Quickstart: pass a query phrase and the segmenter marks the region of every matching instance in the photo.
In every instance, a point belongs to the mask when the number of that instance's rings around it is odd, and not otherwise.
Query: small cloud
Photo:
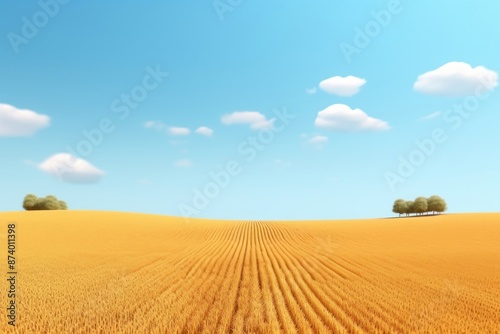
[[[188,135],[190,134],[190,130],[188,128],[182,127],[170,127],[168,128],[168,132],[170,135],[177,136],[183,136]]]
[[[315,87],[311,87],[313,88],[308,88],[307,87],[306,92],[308,95],[312,95],[316,94],[317,90],[317,88]]]
[[[186,159],[182,159],[177,161],[174,163],[174,166],[181,168],[185,168],[190,167],[192,166],[192,162],[190,160]]]
[[[450,62],[440,67],[418,76],[417,80],[414,84],[414,90],[424,94],[455,97],[460,96],[471,96],[485,93],[484,90],[491,91],[498,85],[498,75],[497,73],[482,66],[478,66],[474,68],[469,64],[462,62]]]
[[[335,131],[380,131],[387,130],[390,128],[387,122],[368,116],[365,112],[360,109],[352,109],[348,106],[344,104],[334,104],[319,112],[315,121],[315,126],[319,128]]]
[[[304,139],[308,137],[309,136],[305,133],[303,133],[300,135],[301,136],[299,137]]]
[[[240,124],[248,124],[252,130],[256,130],[266,128],[270,128],[275,120],[275,118],[268,120],[265,116],[259,112],[253,111],[238,111],[230,114],[225,114],[227,115],[222,116],[221,120],[223,124],[227,125]]]
[[[50,116],[39,114],[33,111],[24,109],[17,109],[16,107],[6,104],[0,104],[0,136],[11,137],[31,136],[37,131],[49,125],[50,123]]]
[[[148,121],[144,123],[144,127],[166,133],[173,136],[180,136],[189,135],[191,131],[187,128],[183,127],[172,127],[167,125],[160,121]]]
[[[437,111],[437,112],[432,113],[423,117],[420,119],[421,121],[433,119],[439,116],[440,114],[441,116],[441,111]]]
[[[328,137],[320,135],[318,135],[313,137],[306,141],[309,143],[312,144],[319,144],[326,143],[328,141]]]
[[[98,182],[105,173],[92,165],[87,161],[73,156],[67,153],[60,153],[51,156],[43,162],[38,165],[38,168],[46,173],[56,177],[60,180],[70,183],[93,183]]]
[[[210,128],[203,126],[202,126],[195,130],[195,132],[201,135],[207,136],[211,136],[212,135],[214,131]]]
[[[324,80],[320,82],[319,87],[324,91],[328,93],[340,96],[353,96],[359,92],[361,87],[366,83],[367,80],[353,76],[342,77],[340,76],[335,76]]]

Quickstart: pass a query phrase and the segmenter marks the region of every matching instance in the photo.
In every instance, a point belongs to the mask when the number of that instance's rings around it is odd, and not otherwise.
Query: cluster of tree
[[[394,203],[392,212],[400,214],[398,215],[405,214],[407,216],[412,214],[419,215],[428,214],[429,212],[436,213],[441,213],[447,210],[447,206],[446,201],[442,198],[435,195],[428,198],[422,197],[418,197],[413,201],[408,201],[401,199],[397,199]]]
[[[33,194],[29,194],[25,196],[23,203],[23,208],[26,210],[68,210],[67,204],[63,201],[58,200],[55,196],[49,195],[45,197],[39,198]]]

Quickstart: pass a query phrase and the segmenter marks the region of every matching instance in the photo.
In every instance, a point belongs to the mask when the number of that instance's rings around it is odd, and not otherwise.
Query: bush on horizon
[[[66,202],[58,200],[55,196],[49,195],[45,197],[39,198],[33,194],[29,194],[25,196],[23,203],[23,208],[28,211],[37,210],[67,210],[68,208]]]

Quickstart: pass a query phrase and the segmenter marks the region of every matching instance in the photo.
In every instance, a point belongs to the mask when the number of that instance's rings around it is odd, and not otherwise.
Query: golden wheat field
[[[413,218],[331,221],[239,221],[189,220],[165,216],[89,211],[40,211],[1,213],[0,247],[7,251],[7,223],[16,222],[18,283],[17,290],[18,316],[15,328],[8,326],[5,315],[0,327],[3,333],[293,333],[500,333],[500,214],[460,214]],[[2,307],[7,304],[7,282],[3,280],[1,296]]]

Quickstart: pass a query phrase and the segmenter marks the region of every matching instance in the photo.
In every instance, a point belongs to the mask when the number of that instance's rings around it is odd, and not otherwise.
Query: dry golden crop
[[[0,213],[0,246],[7,253],[7,224],[15,221],[17,230],[18,316],[15,328],[8,326],[5,315],[0,325],[2,333],[267,333],[500,333],[500,214],[464,214],[396,219],[329,221],[237,221],[191,220],[153,215],[81,211],[34,211]],[[4,279],[0,289],[2,308],[7,304],[7,283]]]

